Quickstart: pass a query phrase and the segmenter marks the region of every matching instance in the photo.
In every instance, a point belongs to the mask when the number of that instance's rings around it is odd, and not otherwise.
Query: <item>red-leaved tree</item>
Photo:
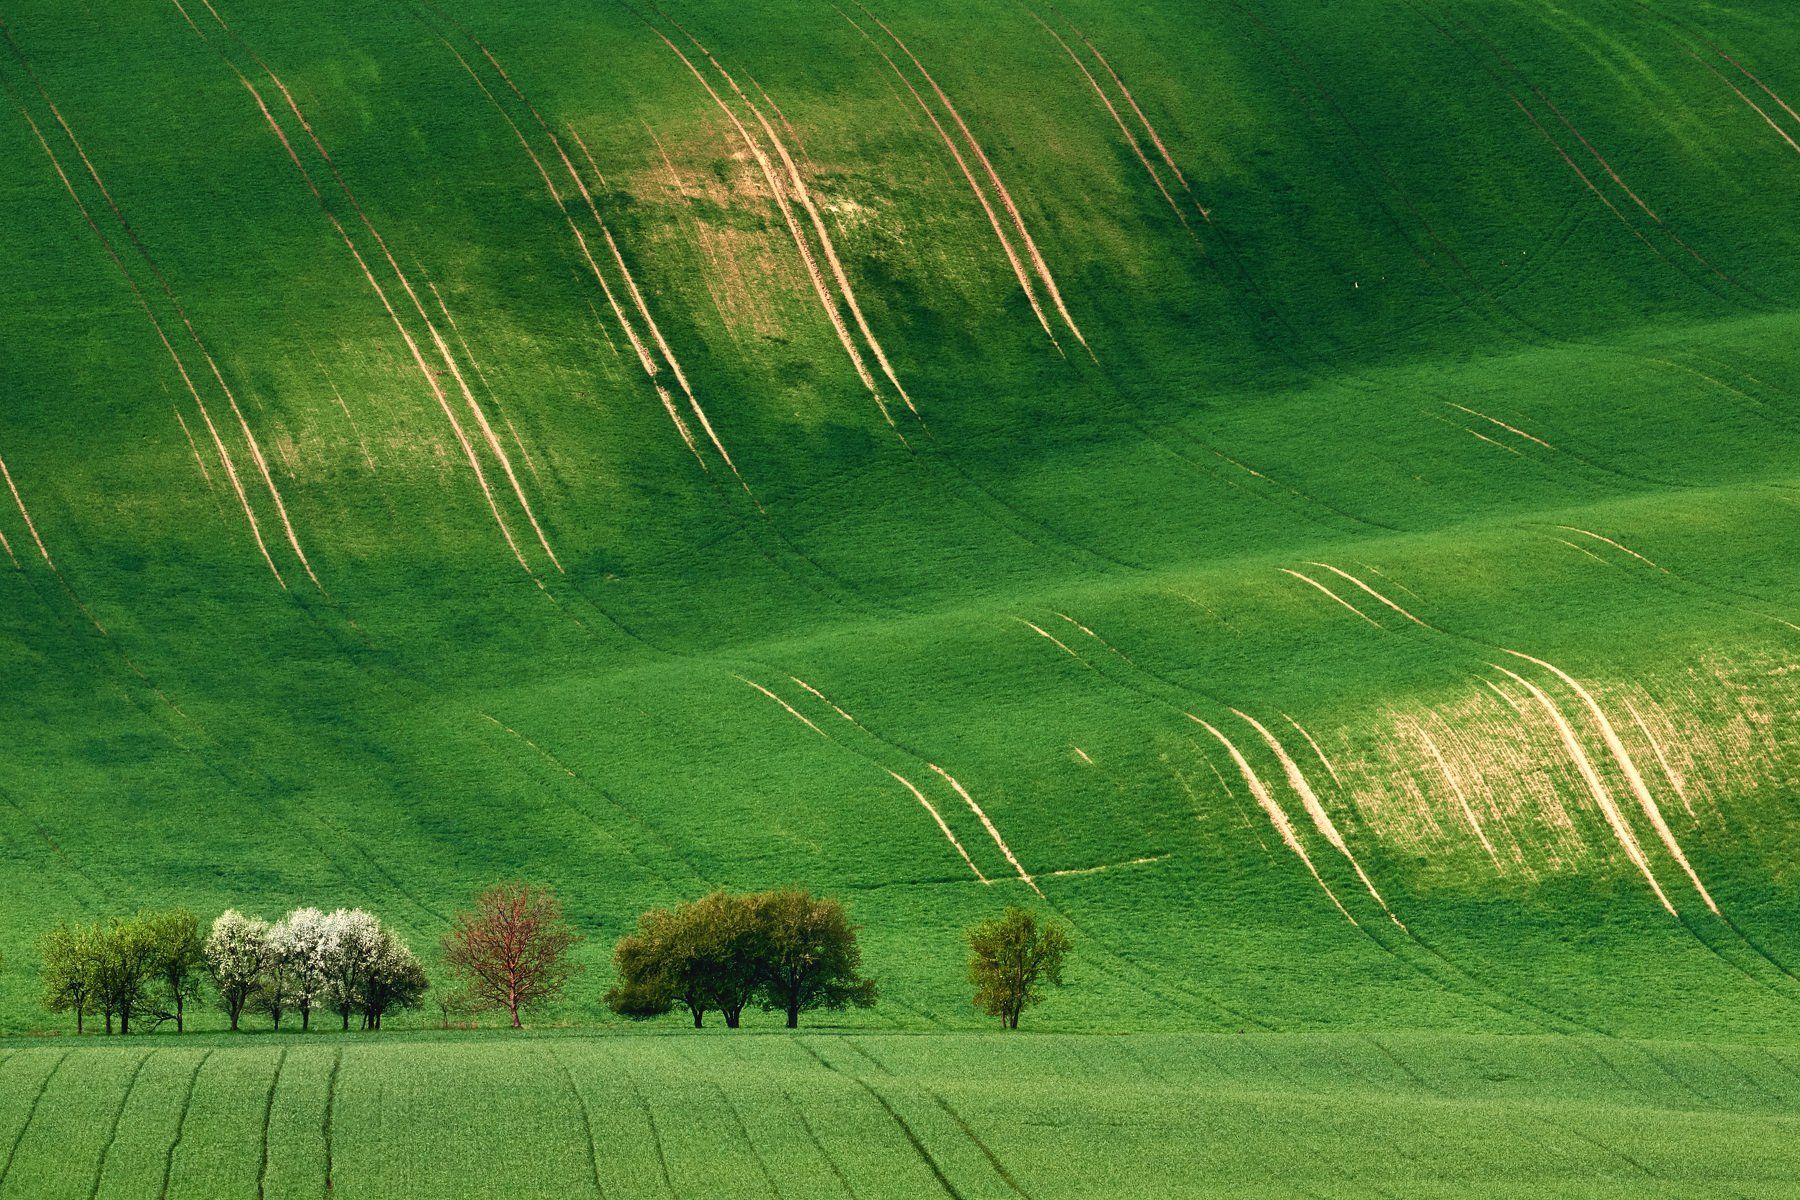
[[[560,904],[552,890],[519,882],[496,884],[476,898],[474,911],[459,912],[443,941],[443,957],[450,970],[459,977],[476,1008],[506,1008],[513,1028],[521,1028],[520,1010],[560,998],[571,975],[581,968],[570,959],[570,951],[581,939],[563,918]]]

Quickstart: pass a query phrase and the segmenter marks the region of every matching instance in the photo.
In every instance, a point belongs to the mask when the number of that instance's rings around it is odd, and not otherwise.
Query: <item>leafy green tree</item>
[[[973,1003],[987,1015],[999,1017],[1007,1029],[1016,1029],[1023,1009],[1042,1000],[1044,986],[1063,986],[1062,967],[1072,944],[1061,925],[1051,922],[1040,924],[1034,912],[1012,905],[1002,915],[984,920],[966,932],[971,951],[967,972],[976,989]]]
[[[787,1028],[798,1028],[800,1013],[808,1010],[874,1006],[877,990],[874,981],[860,975],[861,957],[856,932],[840,902],[830,898],[814,898],[807,890],[790,888],[767,892],[750,898],[761,968],[758,992],[762,1008],[785,1012]]]
[[[204,955],[209,972],[233,1031],[238,1030],[240,1018],[262,980],[270,926],[267,921],[244,915],[232,908],[216,918],[204,945]]]
[[[91,925],[73,925],[64,921],[42,935],[38,943],[41,962],[40,975],[43,1003],[52,1013],[73,1012],[77,1016],[77,1034],[84,1032],[84,1018],[95,1005],[95,985],[97,961],[97,929]]]
[[[158,1015],[174,1019],[178,1033],[185,1030],[185,1008],[187,1001],[198,998],[205,973],[204,941],[198,918],[191,910],[181,908],[146,915],[143,919],[152,945],[153,972],[164,993],[164,999],[173,1006],[173,1012]]]
[[[98,1006],[105,1015],[109,1034],[113,1014],[118,1015],[120,1035],[129,1034],[131,1018],[146,1002],[158,978],[157,943],[150,919],[143,915],[129,917],[113,917],[97,928],[94,982]]]
[[[609,1006],[622,1015],[638,1018],[660,1015],[679,1003],[687,1008],[699,1028],[707,1011],[718,1010],[732,1029],[739,1026],[743,1009],[752,1001],[762,981],[767,954],[754,898],[717,891],[699,900],[664,909],[651,910],[641,915],[637,931],[616,944],[614,959],[620,982],[604,996]]]

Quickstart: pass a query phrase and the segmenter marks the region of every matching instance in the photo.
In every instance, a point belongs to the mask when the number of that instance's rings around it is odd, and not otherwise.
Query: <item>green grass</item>
[[[18,495],[0,494],[0,1031],[42,1033],[31,943],[54,920],[173,903],[275,914],[300,904],[368,906],[427,949],[477,886],[516,875],[554,885],[589,937],[559,1026],[602,1028],[610,946],[642,908],[722,887],[804,884],[849,901],[885,1002],[848,1025],[896,1032],[894,1103],[967,1196],[1008,1189],[928,1094],[950,1095],[1033,1196],[1116,1193],[1179,1177],[1240,1194],[1279,1141],[1274,1191],[1450,1192],[1704,1190],[1732,1162],[1747,1195],[1785,1109],[1718,1080],[1706,1055],[1789,1037],[1800,996],[1796,859],[1800,213],[1800,39],[1784,5],[1240,3],[884,4],[850,23],[827,3],[214,5],[88,5],[6,0],[0,73],[0,451]],[[886,1131],[858,1196],[931,1190],[842,1041],[841,1081],[785,1042],[566,1037],[516,1048],[476,1039],[342,1042],[342,1191],[441,1193],[456,1136],[422,1108],[466,1060],[483,1088],[530,1076],[498,1181],[569,1195],[591,1183],[573,1096],[619,1121],[615,1053],[654,1097],[691,1093],[712,1119],[671,1121],[671,1177],[682,1194],[765,1185],[732,1154],[757,1143],[779,1182],[834,1187],[803,1127],[763,1096],[765,1066],[826,1116]],[[336,1051],[296,1042],[270,1100],[278,1042],[176,1052],[161,1038],[127,1094],[139,1044],[75,1050],[42,1096],[7,1185],[88,1194],[89,1176],[28,1164],[79,1146],[118,1194],[153,1194],[192,1078],[174,1180],[200,1194],[317,1192],[327,1143],[314,1126]],[[1007,850],[1075,932],[1074,984],[1031,1016],[1041,1031],[1135,1037],[983,1040],[961,978],[961,928],[1029,892]],[[794,155],[864,317],[920,416],[909,412],[842,302],[839,315],[898,426],[891,430],[839,342],[755,156],[658,30],[679,44],[781,173],[771,136],[680,28],[707,47]],[[906,42],[981,143],[1067,305],[1065,323],[958,124],[875,17]],[[1665,1058],[1707,1098],[1648,1102],[1594,1057]],[[1001,1119],[1000,1055],[1067,1111],[1055,1134]],[[1383,1100],[1353,1081],[1374,1040],[1415,1045],[1422,1079]],[[1212,1060],[1240,1031],[1307,1083],[1272,1091]],[[912,89],[957,143],[1038,296],[1052,346],[980,204]],[[55,1050],[21,1049],[0,1075],[0,1099],[19,1122]],[[631,297],[633,283],[738,474],[716,450]],[[645,1144],[633,1126],[594,1161],[641,1181]],[[1319,875],[1285,844],[1225,745],[1231,740]],[[1490,1095],[1458,1071],[1492,1052],[1517,1086]],[[545,129],[569,155],[632,276],[628,283]],[[612,294],[609,302],[531,158],[543,162]],[[799,198],[789,205],[825,287],[838,285]],[[1197,1086],[1178,1102],[1149,1068],[1190,1063]],[[1084,1054],[1112,1092],[1056,1082]],[[971,871],[896,773],[923,793],[968,853]],[[496,1138],[472,1092],[455,1119]],[[737,1111],[703,1084],[715,1053]],[[658,366],[647,377],[613,303]],[[1303,792],[1251,718],[1291,755]]]
[[[207,1050],[102,1046],[16,1049],[0,1072],[29,1093],[50,1075],[31,1122],[9,1110],[0,1131],[16,1142],[3,1194],[65,1197],[158,1195],[166,1167],[169,1195],[433,1197],[505,1188],[508,1195],[927,1196],[1547,1195],[1783,1195],[1797,1166],[1791,1133],[1800,1115],[1792,1046],[1395,1034],[1048,1036],[857,1034],[701,1036],[526,1036],[514,1040],[402,1034],[341,1048],[320,1037],[205,1038]]]

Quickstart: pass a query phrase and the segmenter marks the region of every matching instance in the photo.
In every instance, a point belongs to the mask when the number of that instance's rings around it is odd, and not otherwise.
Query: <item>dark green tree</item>
[[[97,929],[91,925],[73,925],[65,921],[43,934],[38,943],[41,963],[40,974],[43,1003],[52,1013],[73,1012],[76,1016],[78,1034],[84,1032],[84,1018],[96,1005]]]
[[[789,888],[763,893],[750,899],[761,967],[758,994],[763,1009],[785,1012],[787,1028],[797,1028],[801,1012],[819,1008],[839,1010],[849,1007],[872,1007],[876,1000],[876,983],[860,974],[861,958],[856,932],[840,902],[830,898],[816,898],[804,889]]]

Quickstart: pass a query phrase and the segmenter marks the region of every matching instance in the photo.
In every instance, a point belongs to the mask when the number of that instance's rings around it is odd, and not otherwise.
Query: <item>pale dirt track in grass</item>
[[[54,571],[56,566],[45,544],[40,536],[27,506],[3,457],[0,457],[0,475],[4,480],[25,525],[33,541],[47,565]],[[9,557],[17,566],[17,561],[9,544],[4,547]]]
[[[357,198],[308,119],[276,72],[239,39],[239,43],[281,93],[286,103],[362,224],[376,243],[426,329],[439,356],[450,373],[471,412],[475,417],[490,451],[501,465],[517,501],[546,556],[560,574],[563,568],[546,534],[538,520],[508,455],[468,385],[454,356],[386,242]],[[300,161],[289,146],[289,152],[297,167]],[[484,491],[488,487],[485,477],[478,469]],[[524,557],[514,545],[515,554],[525,566]],[[472,446],[469,451],[472,464],[475,458]],[[499,515],[490,493],[490,504]],[[450,410],[447,401],[443,406],[447,414]]]
[[[1092,73],[1058,32],[1048,24],[1036,13],[1027,10],[1032,19],[1052,37],[1074,64],[1102,103],[1126,140],[1128,145],[1184,228],[1192,232],[1185,215],[1163,182],[1159,173],[1144,152],[1137,137],[1130,129],[1111,100]]]
[[[229,452],[184,364],[130,272],[79,196],[36,122],[21,105],[19,111],[30,127],[67,193],[76,204],[89,227],[100,240],[108,256],[123,276],[178,373],[201,415],[246,519],[258,550],[279,586],[285,591],[287,585],[264,540],[260,526]]]
[[[1556,528],[1582,535],[1607,544],[1666,574],[1667,570],[1645,556],[1611,538],[1589,530],[1567,525],[1557,525]]]
[[[1355,576],[1333,565],[1322,562],[1310,562],[1306,564],[1324,568],[1351,583],[1384,605],[1416,624],[1429,629],[1434,627]]]
[[[1029,874],[1006,843],[992,820],[959,781],[937,764],[928,762],[927,766],[945,780],[979,820],[996,846],[1015,870],[1020,880],[1042,897],[1042,892],[1030,873]]]
[[[1062,349],[1021,260],[992,204],[978,182],[961,151],[928,103],[905,74],[881,45],[846,13],[838,9],[841,16],[866,39],[906,87],[928,119],[959,168],[985,214],[1018,282],[1045,334],[1060,354]]]
[[[1455,402],[1445,401],[1446,405],[1487,422],[1548,449],[1556,449],[1550,443],[1513,425],[1480,411]]]
[[[1067,309],[1055,280],[1028,229],[1011,195],[996,169],[949,96],[908,46],[888,25],[858,2],[858,7],[887,34],[915,66],[954,121],[968,146],[982,166],[1018,234],[1036,273],[1057,312],[1073,336],[1092,357],[1093,351]]]
[[[1276,757],[1291,787],[1300,797],[1303,805],[1319,832],[1347,861],[1372,897],[1395,925],[1404,930],[1406,926],[1391,910],[1358,861],[1301,769],[1274,734],[1260,722],[1235,707],[1232,712],[1251,726],[1261,737]]]
[[[1779,136],[1797,153],[1800,153],[1800,144],[1770,116],[1770,114],[1715,68],[1694,54],[1695,60],[1722,82],[1746,105],[1750,108]]]
[[[248,78],[226,59],[227,65],[252,97],[267,125],[276,137],[327,220],[342,241],[407,347],[416,367],[427,384],[463,450],[489,509],[511,552],[525,573],[535,576],[504,517],[474,447],[456,416],[435,374],[360,251],[341,222],[332,211],[260,92]],[[381,240],[339,176],[338,181],[379,245]],[[209,39],[196,25],[193,30],[204,41]],[[400,270],[390,254],[388,260],[398,275]],[[294,105],[294,110],[304,126],[305,120]],[[227,468],[235,483],[235,473],[227,462]]]
[[[677,22],[677,27],[703,55],[751,112],[781,159],[794,195],[807,214],[838,290],[862,337],[883,373],[910,411],[917,417],[918,411],[890,363],[883,347],[866,320],[836,249],[834,242],[801,172],[786,144],[756,104],[710,51]],[[793,130],[771,98],[757,85],[784,125]]]
[[[1050,641],[1065,653],[1086,665],[1085,660],[1067,645],[1055,636],[1036,624],[1023,618],[1013,618],[1042,637]]]
[[[1282,712],[1282,716],[1305,740],[1337,786],[1341,788],[1343,784],[1336,769],[1319,744],[1307,730],[1289,714]]]
[[[829,736],[815,723],[781,697],[760,683],[738,675],[740,680],[780,706],[790,715],[820,736],[830,740]]]
[[[1498,869],[1499,858],[1493,845],[1476,816],[1463,789],[1457,780],[1443,754],[1427,729],[1420,723],[1416,729],[1425,746],[1442,774],[1467,822],[1490,859]]]
[[[1549,696],[1530,680],[1498,664],[1490,664],[1526,689],[1553,724],[1568,754],[1588,788],[1618,843],[1641,874],[1662,906],[1673,916],[1680,915],[1657,881],[1641,846],[1570,724]]]
[[[1302,573],[1286,568],[1278,568],[1281,572],[1289,575],[1309,585],[1325,595],[1366,622],[1378,628],[1386,628],[1323,584]]]
[[[1248,761],[1228,737],[1210,723],[1191,713],[1186,713],[1189,719],[1202,726],[1218,740],[1230,756],[1249,790],[1288,848],[1303,864],[1340,913],[1354,926],[1359,925],[1324,880],[1299,839],[1291,821]]]
[[[757,165],[767,184],[805,266],[816,295],[858,376],[870,394],[887,424],[898,432],[898,427],[863,356],[856,345],[820,270],[810,245],[792,210],[786,194],[766,153],[741,120],[687,55],[660,30],[652,26],[652,31],[680,60],[732,125]]]
[[[1669,854],[1677,862],[1709,909],[1717,916],[1720,910],[1693,867],[1668,824],[1634,761],[1607,715],[1587,688],[1563,670],[1544,660],[1513,650],[1505,650],[1510,654],[1548,670],[1573,691],[1588,710],[1599,729],[1603,740],[1645,815]]]
[[[1672,767],[1662,745],[1640,715],[1636,707],[1627,699],[1625,703],[1635,725],[1650,746],[1664,776],[1691,818],[1695,818],[1696,814],[1682,779]]]
[[[883,769],[910,792],[931,816],[943,835],[954,848],[982,885],[991,885],[993,881],[979,869],[935,806],[930,801],[923,792],[904,776],[884,767]]]

